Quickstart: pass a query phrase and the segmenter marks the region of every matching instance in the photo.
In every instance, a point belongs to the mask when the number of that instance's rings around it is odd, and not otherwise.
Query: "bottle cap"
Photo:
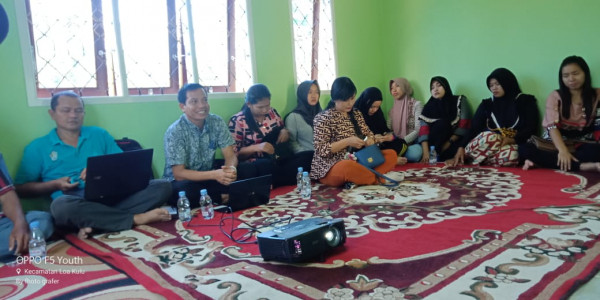
[[[430,150],[433,151],[435,147],[434,146],[430,146]]]
[[[298,172],[303,172],[303,167],[298,167]]]
[[[304,171],[302,174],[304,175],[302,176],[308,176],[308,172]]]
[[[207,195],[207,190],[205,189],[201,189],[200,194],[203,196]]]
[[[186,191],[179,191],[178,195],[180,196],[178,197],[184,197],[186,195],[185,192]]]
[[[39,221],[33,221],[30,223],[30,227],[31,229],[35,228],[39,228]]]

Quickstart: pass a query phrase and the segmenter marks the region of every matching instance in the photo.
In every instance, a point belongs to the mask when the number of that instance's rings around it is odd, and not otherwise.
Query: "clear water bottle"
[[[438,160],[438,155],[436,151],[434,146],[430,146],[429,160],[429,164],[432,165],[436,165]]]
[[[311,198],[311,196],[312,188],[310,179],[308,173],[309,172],[303,172],[302,179],[301,198],[307,200]]]
[[[34,221],[30,223],[31,236],[29,242],[29,256],[36,259],[34,261],[38,262],[42,260],[46,257],[46,243],[44,235],[42,231],[39,227],[39,221]]]
[[[204,219],[209,220],[213,218],[214,216],[214,210],[212,200],[208,194],[206,189],[202,189],[200,192],[201,195],[200,200],[200,207],[202,215]]]
[[[297,186],[296,191],[299,193],[301,193],[302,187],[302,183],[303,169],[302,167],[298,167],[298,171],[296,176],[297,182]]]
[[[180,191],[179,194],[179,198],[177,203],[179,220],[182,222],[187,222],[191,220],[191,214],[190,203],[188,199],[185,194],[185,191]]]

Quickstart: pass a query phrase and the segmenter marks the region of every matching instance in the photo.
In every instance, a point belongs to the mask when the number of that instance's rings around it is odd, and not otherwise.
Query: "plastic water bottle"
[[[191,220],[191,214],[190,203],[188,199],[185,194],[185,191],[180,191],[179,194],[179,198],[177,203],[179,219],[182,222],[186,222]]]
[[[29,241],[29,253],[30,257],[34,258],[36,262],[42,261],[46,256],[46,243],[44,235],[42,231],[39,227],[39,221],[34,221],[30,223],[31,237]]]
[[[303,169],[302,167],[298,167],[298,172],[296,176],[297,182],[297,187],[296,191],[301,194],[302,186]]]
[[[200,200],[200,207],[202,215],[204,219],[209,220],[213,218],[214,216],[214,210],[212,200],[208,194],[206,189],[202,189],[200,192],[201,195]]]
[[[438,155],[436,151],[434,146],[430,146],[429,160],[429,164],[432,165],[436,165],[438,160]]]
[[[302,176],[302,180],[301,197],[306,200],[310,199],[311,197],[312,188],[310,179],[308,175],[308,172],[303,172]]]

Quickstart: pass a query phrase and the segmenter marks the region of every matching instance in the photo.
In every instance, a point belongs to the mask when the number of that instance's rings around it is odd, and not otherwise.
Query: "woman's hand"
[[[423,152],[422,156],[421,163],[428,164],[429,162],[429,155],[430,157],[429,149],[424,147],[423,148]]]
[[[272,144],[271,144],[267,142],[262,142],[264,143],[257,144],[255,145],[256,149],[255,153],[256,152],[263,152],[269,154],[274,154],[275,150]]]
[[[289,132],[288,130],[284,128],[285,129],[281,129],[280,134],[279,132],[278,138],[276,142],[277,144],[287,142],[289,139]]]
[[[394,138],[392,134],[388,134],[382,135],[378,134],[374,136],[375,142],[376,143],[388,142],[393,140]]]
[[[357,149],[360,149],[364,147],[366,143],[366,141],[355,136],[345,138],[347,146],[350,147]]]
[[[559,151],[558,156],[557,166],[563,171],[567,171],[571,170],[571,161],[574,161],[579,162],[570,152],[566,151]]]
[[[511,145],[516,144],[516,142],[514,138],[507,137],[503,137],[501,136],[502,141],[501,142],[501,148],[506,145]]]
[[[454,157],[447,165],[450,166],[454,167],[455,166],[464,164],[464,161],[465,151],[463,147],[459,147]]]

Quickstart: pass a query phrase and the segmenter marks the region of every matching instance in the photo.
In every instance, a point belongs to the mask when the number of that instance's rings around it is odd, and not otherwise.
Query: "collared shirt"
[[[184,113],[179,119],[169,126],[164,136],[165,165],[163,177],[164,179],[174,180],[172,166],[177,165],[184,165],[187,170],[205,171],[212,170],[215,153],[218,148],[222,149],[232,145],[235,143],[223,119],[217,115],[209,114],[205,120],[203,128],[201,129],[190,121],[189,121]]]
[[[10,191],[14,189],[11,178],[10,178],[3,156],[1,152],[0,155],[0,196],[1,196]]]
[[[95,156],[118,153],[122,152],[112,136],[105,130],[99,127],[87,126],[82,127],[77,147],[66,144],[61,140],[57,134],[56,129],[52,129],[48,134],[32,141],[25,149],[22,161],[19,169],[15,178],[16,184],[22,184],[30,182],[45,182],[65,177],[79,176],[82,170],[86,168],[88,157]],[[62,191],[54,191],[51,196],[55,199],[63,194]]]

